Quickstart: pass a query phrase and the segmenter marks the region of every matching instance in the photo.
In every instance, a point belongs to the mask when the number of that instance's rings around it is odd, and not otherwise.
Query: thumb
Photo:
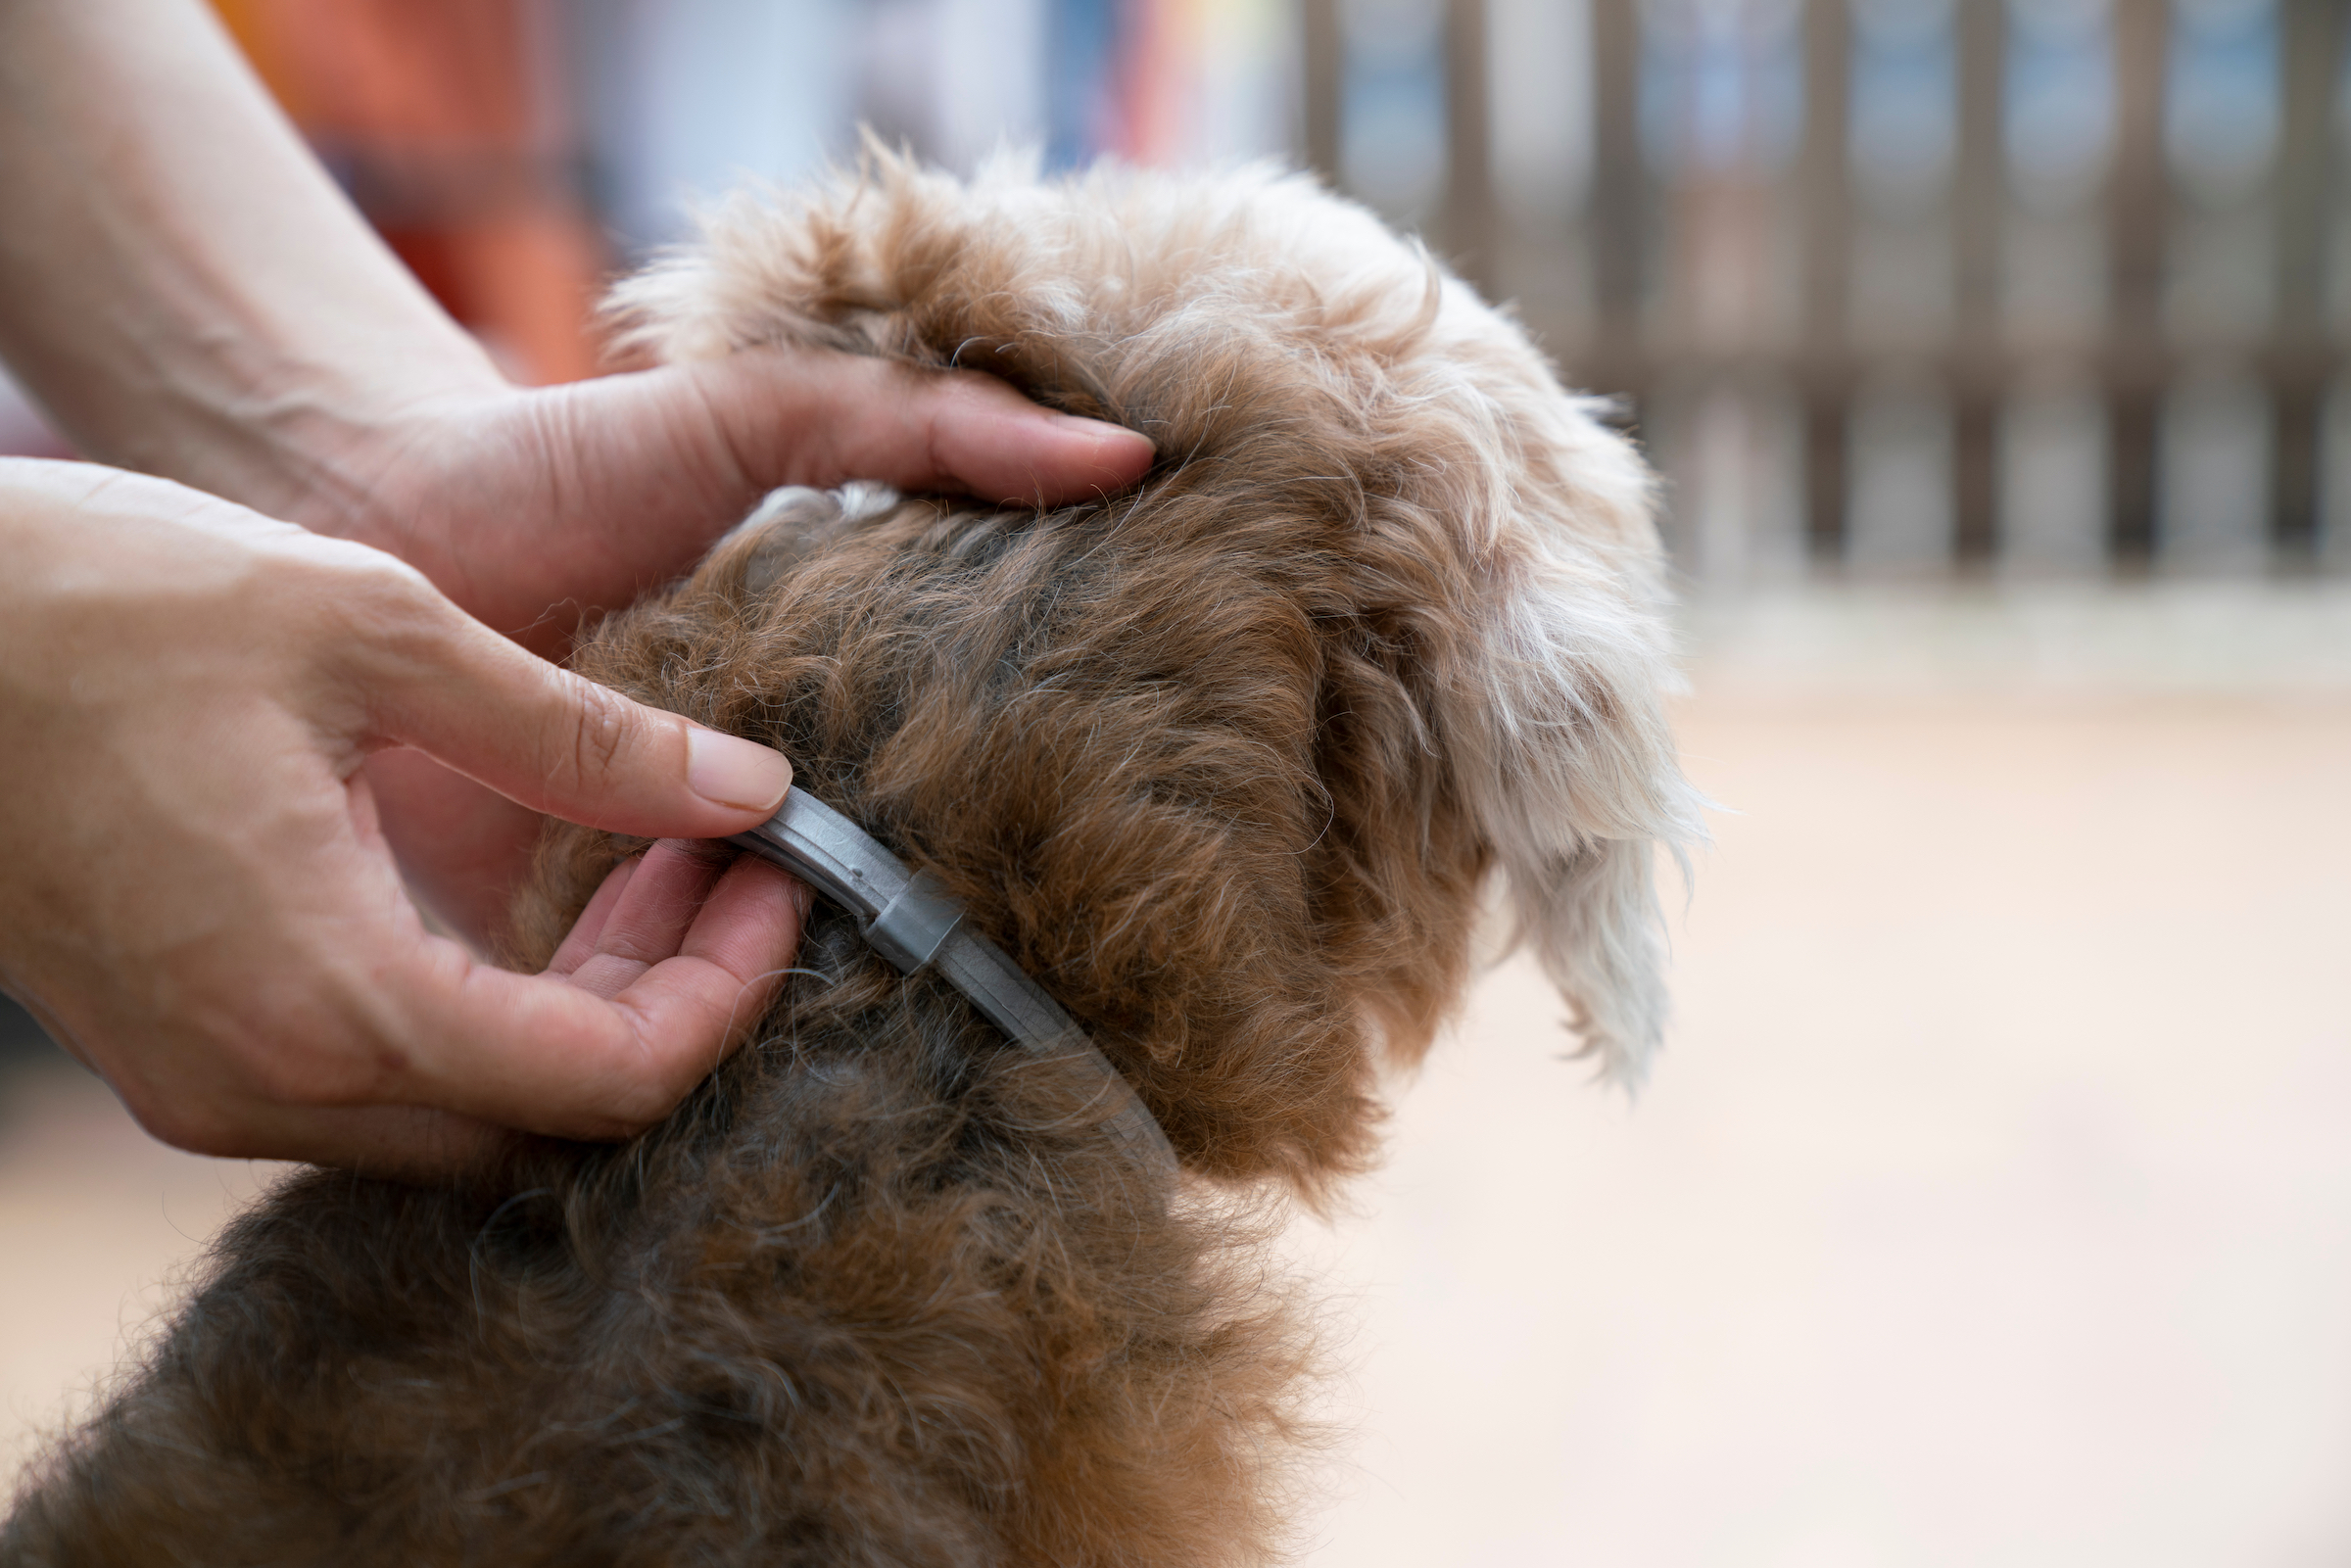
[[[942,370],[862,356],[767,349],[672,367],[670,373],[697,389],[696,406],[708,408],[721,424],[729,451],[744,458],[763,484],[807,483],[829,486],[859,478],[878,479],[902,489],[965,491],[985,501],[1032,507],[1089,499],[1129,487],[1143,476],[1155,457],[1151,440],[1132,429],[1042,408],[997,377],[969,370]]]
[[[466,616],[436,591],[417,581],[410,592],[430,598],[399,618],[403,631],[360,647],[353,680],[374,740],[409,745],[533,810],[593,827],[648,837],[719,838],[756,827],[778,809],[792,778],[790,762],[773,748],[696,725],[680,715],[650,708],[537,657]]]

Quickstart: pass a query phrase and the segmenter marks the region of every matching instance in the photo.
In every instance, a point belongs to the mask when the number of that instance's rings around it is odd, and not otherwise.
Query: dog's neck
[[[931,966],[1029,1055],[1093,1081],[1088,1085],[1114,1108],[1102,1125],[1135,1163],[1161,1181],[1175,1178],[1177,1159],[1161,1126],[1129,1085],[1062,1008],[1003,951],[965,922],[963,909],[928,874],[911,870],[856,824],[801,789],[792,789],[776,815],[758,829],[733,837],[731,842],[776,863],[857,919],[866,943],[905,974]]]

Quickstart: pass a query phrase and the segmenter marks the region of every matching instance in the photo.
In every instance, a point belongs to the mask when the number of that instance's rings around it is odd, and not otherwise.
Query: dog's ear
[[[1440,718],[1457,788],[1506,877],[1520,934],[1578,1012],[1584,1051],[1597,1056],[1611,1078],[1637,1086],[1660,1038],[1664,1017],[1663,943],[1652,874],[1659,845],[1671,850],[1687,872],[1686,848],[1704,839],[1699,798],[1681,775],[1660,700],[1675,679],[1653,513],[1654,481],[1629,443],[1553,388],[1538,407],[1520,407],[1513,460],[1489,465],[1454,503],[1464,508],[1473,562],[1467,636],[1454,640],[1439,676]]]

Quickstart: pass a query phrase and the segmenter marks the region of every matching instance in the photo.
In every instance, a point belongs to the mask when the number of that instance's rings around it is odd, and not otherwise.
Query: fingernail
[[[1057,413],[1056,417],[1068,426],[1077,427],[1077,431],[1098,443],[1133,444],[1138,443],[1147,448],[1153,445],[1142,433],[1115,423],[1083,416]]]
[[[782,754],[765,745],[698,727],[689,729],[688,784],[697,795],[730,808],[771,813],[778,808],[788,790],[793,774],[790,763]]]

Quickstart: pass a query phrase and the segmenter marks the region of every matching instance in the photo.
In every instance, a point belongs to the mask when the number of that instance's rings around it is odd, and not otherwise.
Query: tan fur
[[[1222,504],[1274,530],[1264,546],[1310,547],[1280,526],[1346,528],[1347,612],[1393,622],[1422,741],[1441,750],[1445,781],[1508,874],[1522,921],[1551,974],[1583,1014],[1585,1042],[1617,1075],[1636,1081],[1661,1032],[1663,1010],[1650,876],[1652,844],[1703,836],[1656,703],[1667,655],[1650,478],[1634,452],[1559,384],[1520,331],[1367,214],[1270,169],[1184,180],[1108,168],[1064,185],[1039,185],[1010,160],[970,185],[884,162],[881,175],[782,205],[742,198],[711,219],[702,247],[621,287],[617,300],[640,319],[637,341],[674,359],[788,340],[986,369],[1064,410],[1118,420],[1150,434],[1174,465],[1151,495]]]
[[[1371,1158],[1376,1056],[1413,1061],[1462,996],[1483,882],[1495,871],[1608,1067],[1635,1075],[1660,1026],[1652,855],[1699,832],[1656,703],[1665,669],[1646,473],[1505,320],[1361,212],[1271,172],[1189,179],[1108,170],[1050,186],[1004,166],[968,185],[885,159],[804,201],[738,203],[713,218],[702,246],[621,290],[641,342],[673,358],[789,340],[992,371],[1049,404],[1146,430],[1163,459],[1137,492],[1036,514],[919,498],[781,493],[678,589],[602,626],[578,666],[632,694],[784,748],[806,786],[935,874],[1088,1031],[1160,1119],[1189,1173],[1182,1195],[1161,1195],[934,975],[896,976],[828,913],[756,1037],[662,1127],[622,1149],[533,1148],[481,1193],[421,1193],[321,1173],[291,1183],[226,1238],[213,1279],[138,1381],[53,1460],[6,1538],[24,1562],[1247,1563],[1277,1552],[1297,1438],[1302,1336],[1256,1252],[1252,1192],[1316,1193]],[[521,924],[521,957],[540,963],[629,841],[553,826]]]

